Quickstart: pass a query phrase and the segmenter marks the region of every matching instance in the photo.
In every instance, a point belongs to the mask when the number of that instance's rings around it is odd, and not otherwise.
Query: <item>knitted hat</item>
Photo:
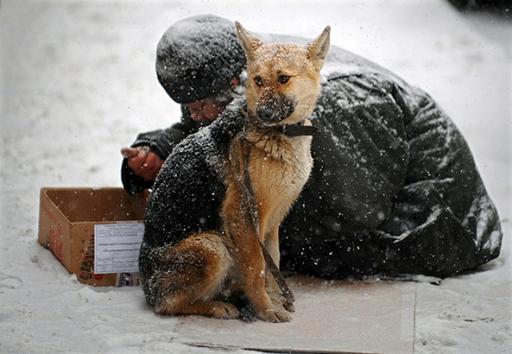
[[[231,80],[239,75],[245,65],[245,56],[236,36],[233,23],[226,19],[211,15],[201,15],[188,18],[173,24],[164,34],[158,44],[157,50],[156,69],[158,80],[172,99],[179,103],[188,103],[216,95],[230,87]]]

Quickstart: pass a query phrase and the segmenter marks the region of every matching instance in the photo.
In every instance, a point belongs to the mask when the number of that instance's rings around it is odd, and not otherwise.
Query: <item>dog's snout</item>
[[[257,118],[261,123],[266,124],[273,124],[278,123],[283,120],[289,117],[294,111],[294,105],[293,101],[289,99],[284,95],[278,94],[268,99],[262,100],[257,103],[255,111]]]
[[[271,108],[267,107],[263,107],[257,110],[259,111],[257,112],[259,117],[262,121],[267,122],[271,120],[273,112]]]

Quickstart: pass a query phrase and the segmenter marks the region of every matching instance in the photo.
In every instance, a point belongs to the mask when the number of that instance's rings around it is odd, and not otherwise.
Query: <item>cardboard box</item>
[[[95,248],[95,225],[124,224],[142,223],[147,200],[147,194],[131,197],[121,188],[42,188],[40,192],[40,208],[38,242],[43,246],[49,249],[70,273],[76,274],[79,281],[85,284],[96,286],[113,286],[138,285],[138,274],[130,273],[94,274]]]

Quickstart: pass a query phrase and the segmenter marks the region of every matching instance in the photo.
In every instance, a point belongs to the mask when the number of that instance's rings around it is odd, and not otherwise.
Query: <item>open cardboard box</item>
[[[77,279],[82,283],[97,286],[111,286],[138,285],[138,275],[134,273],[124,273],[98,274],[94,273],[95,249],[95,226],[100,225],[141,226],[147,201],[147,194],[141,194],[133,197],[129,195],[121,188],[42,188],[40,192],[40,209],[38,242],[43,246],[49,249],[68,271],[77,275]]]

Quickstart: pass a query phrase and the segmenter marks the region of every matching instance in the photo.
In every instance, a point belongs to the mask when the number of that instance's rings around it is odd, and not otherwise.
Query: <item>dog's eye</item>
[[[254,76],[254,81],[257,86],[260,87],[263,85],[263,81],[261,77],[260,76],[256,76],[255,78]]]
[[[290,77],[291,76],[283,75],[279,75],[278,80],[279,83],[281,84],[285,84],[289,81]]]

